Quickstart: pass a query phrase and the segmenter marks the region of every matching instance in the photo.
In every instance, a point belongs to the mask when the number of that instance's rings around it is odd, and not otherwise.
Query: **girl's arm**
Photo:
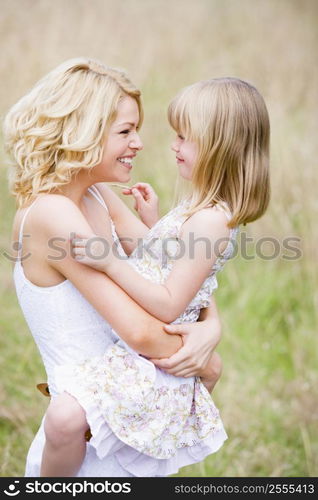
[[[96,186],[103,197],[116,228],[116,231],[126,254],[130,255],[133,250],[137,247],[139,241],[142,240],[149,229],[158,219],[158,197],[150,185],[145,183],[138,183],[133,186],[133,192],[125,189],[123,193],[129,195],[133,195],[135,199],[135,208],[139,214],[142,220],[135,216],[133,213],[117,195],[104,183],[98,183]]]
[[[184,343],[183,347],[170,357],[166,358],[153,360],[158,367],[177,376],[191,376],[196,375],[214,382],[219,378],[221,362],[216,363],[214,351],[221,338],[221,324],[214,298],[212,295],[210,307],[201,310],[198,323],[178,325],[164,325],[165,331],[171,334],[177,334],[181,335]],[[105,184],[98,184],[98,188],[103,196],[112,218],[116,223],[117,234],[123,239],[128,233],[139,239],[148,230],[111,189]],[[146,210],[149,220],[149,207],[145,204],[149,202],[153,208],[158,202],[158,198],[149,184],[139,184],[148,190],[135,193],[135,208],[141,218]],[[157,222],[154,209],[151,214],[153,223]],[[127,190],[122,192],[127,195],[134,194]],[[130,251],[134,250],[132,245]],[[126,254],[128,249],[126,245]]]
[[[48,246],[46,261],[63,276],[70,281],[115,330],[123,340],[138,352],[148,357],[167,357],[176,352],[183,345],[180,335],[170,335],[164,331],[162,322],[153,317],[138,305],[115,283],[100,272],[80,264],[74,260],[71,254],[70,238],[73,231],[83,232],[89,235],[93,234],[92,230],[81,212],[73,202],[64,196],[56,195],[46,195],[37,200],[37,217],[35,230],[42,235]]]
[[[226,240],[229,236],[228,221],[224,213],[215,207],[204,209],[190,217],[184,224],[179,249],[183,255],[175,261],[173,268],[165,284],[156,284],[143,277],[126,262],[118,258],[111,252],[104,258],[100,259],[95,257],[102,255],[101,250],[102,243],[97,241],[89,245],[90,254],[86,250],[87,238],[76,239],[74,251],[76,259],[83,263],[105,272],[139,304],[148,312],[163,321],[172,322],[183,312],[196,294],[209,274],[218,255],[226,246]]]

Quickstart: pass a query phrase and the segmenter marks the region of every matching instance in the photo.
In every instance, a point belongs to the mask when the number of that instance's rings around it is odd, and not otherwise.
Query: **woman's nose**
[[[132,149],[136,149],[139,150],[143,149],[143,144],[138,133],[136,133],[133,138],[130,142],[129,145]]]

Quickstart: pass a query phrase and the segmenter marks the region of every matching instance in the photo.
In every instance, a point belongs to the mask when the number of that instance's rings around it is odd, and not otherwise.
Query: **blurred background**
[[[141,131],[144,148],[135,165],[133,181],[143,180],[152,183],[160,195],[162,215],[170,208],[177,174],[173,152],[169,149],[173,134],[167,123],[166,111],[169,101],[180,88],[201,79],[223,76],[236,76],[253,83],[265,98],[271,119],[271,171],[272,193],[270,208],[260,220],[242,229],[241,237],[252,238],[245,257],[240,253],[227,265],[220,278],[216,298],[223,324],[223,338],[218,349],[224,361],[223,375],[212,396],[220,410],[229,438],[220,451],[200,464],[182,469],[178,476],[250,477],[255,476],[318,476],[318,440],[317,241],[317,155],[315,150],[317,130],[317,53],[318,1],[311,0],[121,0],[0,0],[1,72],[0,108],[1,120],[9,108],[42,76],[66,59],[82,55],[99,59],[108,65],[124,68],[142,92],[145,109],[145,121]],[[1,141],[0,196],[0,341],[1,345],[0,358],[0,476],[23,476],[26,454],[49,400],[36,391],[35,384],[46,380],[40,358],[17,303],[11,276],[11,264],[2,254],[10,248],[10,234],[15,205],[7,186],[7,164]]]

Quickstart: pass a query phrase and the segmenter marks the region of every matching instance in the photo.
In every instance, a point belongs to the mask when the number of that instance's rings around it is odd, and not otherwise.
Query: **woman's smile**
[[[133,158],[137,155],[132,155],[130,156],[124,156],[117,159],[120,163],[130,170],[132,169],[132,164]]]

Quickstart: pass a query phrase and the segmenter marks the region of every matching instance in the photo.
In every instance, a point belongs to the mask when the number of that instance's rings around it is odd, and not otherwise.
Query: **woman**
[[[15,159],[15,170],[12,177],[12,191],[17,200],[18,208],[13,227],[13,240],[20,244],[14,271],[14,277],[18,298],[24,315],[40,351],[47,372],[52,404],[58,392],[54,372],[55,366],[97,355],[119,340],[112,327],[122,340],[139,353],[149,358],[164,358],[161,366],[174,375],[198,375],[215,382],[220,367],[211,365],[210,360],[212,352],[219,339],[220,327],[214,303],[201,317],[206,323],[175,327],[168,335],[162,322],[148,314],[112,281],[99,272],[81,265],[72,258],[69,241],[72,233],[108,236],[109,231],[116,233],[112,221],[103,204],[103,199],[109,207],[115,224],[125,225],[126,243],[122,246],[128,255],[131,251],[131,242],[143,237],[148,228],[140,220],[136,226],[135,217],[115,195],[102,185],[96,192],[96,184],[107,182],[128,182],[130,178],[131,160],[142,147],[138,132],[143,118],[139,92],[122,72],[105,67],[96,61],[78,59],[66,62],[47,75],[9,111],[5,121],[5,137],[8,149]],[[85,443],[83,427],[73,430],[83,435],[81,446],[87,453],[77,476],[127,476],[131,475],[117,462],[115,453],[99,461],[91,445]],[[73,475],[74,470],[60,469],[61,457],[75,452],[70,433],[64,432],[68,439],[63,440],[63,427],[48,435],[44,453],[51,458],[46,469],[42,474],[60,476]],[[26,471],[26,476],[38,476],[45,441],[44,420],[29,450]],[[121,101],[128,98],[135,103],[134,114],[127,112],[110,140],[110,129],[116,118]],[[64,426],[71,420],[71,415],[66,415],[61,406],[61,420]],[[182,348],[182,332],[188,335]]]

